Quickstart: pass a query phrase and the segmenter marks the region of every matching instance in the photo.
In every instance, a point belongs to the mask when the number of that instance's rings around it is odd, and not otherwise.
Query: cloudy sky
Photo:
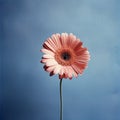
[[[42,48],[42,45],[46,38],[50,36],[54,33],[61,33],[63,32],[72,33],[79,37],[84,44],[89,50],[91,55],[91,60],[88,66],[83,75],[77,78],[73,78],[72,81],[68,80],[63,80],[63,99],[64,107],[63,116],[64,120],[120,120],[120,58],[120,42],[119,38],[120,34],[120,1],[118,0],[1,0],[0,3],[1,18],[0,22],[2,22],[1,26],[2,50],[2,84],[1,88],[3,92],[2,93],[1,106],[2,104],[2,117],[5,120],[59,120],[59,83],[58,76],[49,77],[49,74],[43,70],[43,65],[39,62],[42,56],[39,50]]]

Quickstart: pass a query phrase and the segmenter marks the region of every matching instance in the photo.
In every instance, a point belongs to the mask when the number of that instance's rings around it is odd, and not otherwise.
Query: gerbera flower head
[[[72,79],[73,76],[77,77],[79,75],[77,74],[82,74],[84,70],[87,66],[89,59],[90,61],[90,56],[88,51],[87,48],[83,47],[83,43],[79,40],[81,39],[76,38],[76,36],[71,33],[70,34],[64,33],[60,34],[56,33],[58,34],[54,34],[44,42],[42,52],[46,54],[44,54],[41,61],[44,65],[44,67],[45,71],[49,72],[51,76],[55,74],[57,74],[59,75],[59,79],[66,78]]]

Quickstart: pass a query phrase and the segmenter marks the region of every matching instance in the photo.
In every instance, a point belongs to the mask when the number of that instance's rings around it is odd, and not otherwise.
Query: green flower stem
[[[63,114],[62,116],[63,111],[62,98],[62,78],[60,81],[60,120],[62,120],[63,116]]]

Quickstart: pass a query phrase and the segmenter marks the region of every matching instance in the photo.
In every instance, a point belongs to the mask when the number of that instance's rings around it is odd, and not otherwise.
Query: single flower
[[[45,53],[42,58],[41,62],[45,64],[44,67],[45,71],[49,72],[51,76],[55,74],[57,74],[59,75],[59,79],[66,78],[72,79],[73,76],[77,77],[79,75],[77,74],[82,74],[84,70],[87,66],[89,59],[90,61],[90,56],[88,51],[87,48],[83,47],[83,43],[79,40],[81,39],[76,38],[76,36],[71,33],[70,34],[64,33],[60,34],[56,33],[58,34],[54,34],[44,42],[42,52]]]

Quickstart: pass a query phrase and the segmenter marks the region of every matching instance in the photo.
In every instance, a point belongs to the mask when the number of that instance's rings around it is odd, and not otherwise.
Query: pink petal
[[[54,43],[57,48],[58,49],[62,47],[61,45],[60,38],[60,34],[53,34],[51,37]]]
[[[64,73],[64,68],[62,67],[61,66],[60,73],[58,74],[63,75]]]
[[[51,55],[49,54],[45,54],[44,53],[43,58],[49,58],[53,59],[55,58]]]
[[[54,55],[55,54],[51,51],[44,48],[40,50],[43,51],[41,52],[52,55],[53,57]]]
[[[76,61],[78,61],[82,63],[89,63],[87,62],[91,59],[90,58],[89,52],[85,51],[82,55],[78,55],[76,58]]]
[[[77,43],[76,36],[74,36],[71,32],[69,35],[70,47],[71,45],[73,49],[74,47]]]
[[[59,79],[66,78],[66,70],[64,66],[62,66],[59,74]]]
[[[72,74],[73,75],[76,77],[78,76],[77,72],[71,67],[73,66],[69,66],[70,71]]]
[[[56,50],[58,49],[58,47],[56,43],[53,39],[54,38],[50,39],[52,38],[48,38],[47,42]]]
[[[75,62],[72,66],[74,70],[78,73],[82,74],[84,69],[87,67],[87,64],[76,63]]]
[[[81,47],[83,43],[80,41],[75,45],[74,50],[74,51],[78,51]]]
[[[58,65],[58,64],[54,59],[50,59],[46,61],[46,66]]]
[[[75,75],[73,76],[77,77],[77,74],[74,69],[70,66],[63,66],[60,71],[59,77],[60,79],[63,78],[67,78],[72,79],[72,75]]]
[[[83,43],[79,40],[81,39],[77,39],[73,34],[70,34],[68,38],[69,38],[68,42],[69,40],[68,45],[69,46],[75,51],[76,52],[76,47],[78,44],[79,48],[80,48],[82,44]],[[74,49],[75,49],[75,50],[74,50]]]
[[[54,70],[54,74],[56,74],[60,73],[61,67],[61,65],[56,65]]]
[[[72,67],[74,70],[75,71],[76,71],[78,75],[79,73],[82,74],[82,72],[77,66],[73,64]]]
[[[45,63],[49,60],[47,59],[43,59],[42,58],[41,63]]]
[[[70,66],[65,66],[63,67],[64,71],[64,77],[67,78],[72,79],[72,72]]]
[[[55,48],[50,44],[48,43],[50,42],[46,41],[45,42],[43,45],[43,47],[46,47],[44,48],[48,47],[48,49],[49,49],[54,52],[55,52]]]
[[[55,65],[51,66],[49,66],[46,70],[47,72],[51,72],[55,69]]]
[[[73,70],[72,72],[71,67],[72,66],[66,66],[67,72],[68,70],[68,75],[69,79],[72,79]]]
[[[87,48],[80,48],[76,51],[76,55],[80,55],[84,54],[87,50]]]
[[[62,46],[64,47],[68,46],[67,45],[68,34],[67,33],[63,33],[62,32],[60,41]]]
[[[65,78],[68,78],[68,71],[66,67],[67,66],[64,66],[64,70]]]

